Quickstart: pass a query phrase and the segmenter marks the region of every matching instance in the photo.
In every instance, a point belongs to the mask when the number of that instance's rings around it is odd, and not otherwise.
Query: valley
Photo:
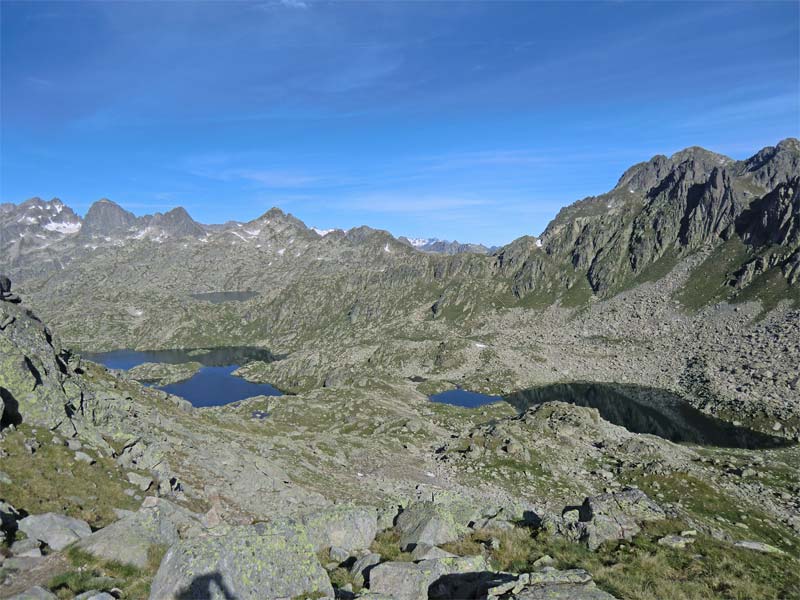
[[[612,191],[566,206],[539,237],[525,236],[499,248],[447,246],[419,251],[411,241],[366,227],[320,233],[275,207],[251,222],[199,225],[182,208],[141,218],[103,199],[81,217],[60,201],[35,199],[0,208],[0,271],[10,278],[0,303],[0,507],[6,537],[0,567],[0,598],[39,588],[57,597],[172,598],[520,598],[797,598],[800,549],[800,142],[791,137],[740,162],[696,147],[632,166]],[[30,525],[49,512],[86,524]],[[70,540],[63,547],[50,530]]]

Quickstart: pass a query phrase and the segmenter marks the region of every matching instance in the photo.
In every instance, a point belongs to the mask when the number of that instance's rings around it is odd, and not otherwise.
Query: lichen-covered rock
[[[292,598],[303,595],[334,596],[329,578],[317,559],[313,544],[304,527],[292,522],[277,522],[252,526],[232,527],[223,531],[215,531],[215,535],[181,541],[172,547],[165,556],[151,586],[150,600],[176,600],[188,598],[204,598],[210,600],[262,600]]]
[[[448,584],[439,580],[448,575],[487,571],[488,567],[485,559],[481,556],[464,557],[445,558],[422,561],[418,563],[400,562],[389,562],[380,564],[372,568],[370,572],[370,592],[385,594],[399,600],[418,600],[437,593],[431,586]]]
[[[31,515],[17,522],[18,528],[30,538],[42,541],[52,549],[57,551],[82,538],[89,536],[92,532],[90,527],[85,521],[67,516],[54,513],[45,513],[37,515]]]
[[[381,555],[376,553],[369,553],[357,559],[350,569],[350,572],[354,579],[354,583],[363,586],[369,584],[369,574],[372,568],[380,563],[381,559]]]
[[[143,568],[147,567],[149,550],[153,545],[170,546],[178,542],[181,538],[199,534],[201,530],[198,516],[191,512],[162,498],[148,497],[138,511],[119,520],[81,540],[78,544],[79,548],[100,558]]]
[[[571,539],[584,543],[592,550],[596,550],[603,542],[611,540],[632,539],[641,529],[640,525],[645,522],[663,520],[666,516],[664,510],[639,489],[627,488],[619,492],[603,494],[586,498],[580,507],[567,507],[563,513],[561,519],[554,522],[545,523],[545,528]]]
[[[425,544],[432,546],[454,541],[466,532],[468,524],[472,521],[475,515],[474,507],[463,506],[459,504],[439,504],[431,502],[417,502],[408,506],[397,518],[396,525],[401,534],[400,544],[402,549],[412,549],[419,544]]]
[[[337,547],[350,552],[369,548],[375,538],[377,531],[377,514],[375,508],[365,507],[359,507],[349,504],[333,506],[310,514],[302,518],[302,523],[306,528],[316,551],[326,548]]]

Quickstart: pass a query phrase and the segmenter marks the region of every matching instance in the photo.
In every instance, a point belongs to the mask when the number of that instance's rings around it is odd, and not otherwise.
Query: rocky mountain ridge
[[[565,207],[540,238],[525,236],[489,255],[466,253],[449,255],[420,252],[386,232],[365,227],[319,234],[277,208],[248,223],[230,223],[198,237],[129,238],[119,245],[94,236],[89,246],[80,232],[50,246],[14,256],[3,254],[3,263],[29,301],[57,327],[73,347],[97,350],[120,348],[144,349],[258,345],[284,356],[283,361],[245,368],[247,376],[293,391],[355,383],[367,375],[390,380],[416,376],[431,380],[431,386],[462,385],[497,392],[580,378],[613,381],[623,376],[643,385],[654,381],[716,415],[746,411],[749,422],[766,429],[778,422],[789,437],[800,427],[800,395],[790,369],[767,352],[777,338],[758,324],[762,320],[787,333],[777,342],[794,352],[792,321],[800,304],[798,281],[798,160],[800,143],[789,139],[742,162],[694,148],[629,168],[613,191]],[[113,214],[99,221],[126,228],[131,218],[107,205]],[[733,373],[715,371],[734,356],[744,365]],[[230,292],[235,301],[210,302],[208,292]]]

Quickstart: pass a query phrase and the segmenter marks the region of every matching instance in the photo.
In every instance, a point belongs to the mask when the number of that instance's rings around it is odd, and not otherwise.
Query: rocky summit
[[[0,598],[282,599],[423,599],[800,598],[800,141],[789,138],[739,161],[695,147],[637,164],[624,172],[614,189],[563,208],[539,237],[525,236],[499,248],[430,239],[408,239],[364,226],[345,230],[317,231],[276,207],[248,222],[199,224],[182,208],[140,217],[103,198],[81,217],[58,199],[0,206]],[[226,385],[202,390],[215,400],[200,408],[174,392],[205,374],[273,385],[284,394],[226,400]],[[428,399],[436,393],[473,391],[469,406]]]

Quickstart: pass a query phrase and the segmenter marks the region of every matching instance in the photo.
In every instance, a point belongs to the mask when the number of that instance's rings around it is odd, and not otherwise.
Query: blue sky
[[[523,234],[539,234],[560,207],[582,197],[607,191],[630,164],[696,144],[740,159],[800,131],[800,5],[796,2],[601,2],[326,2],[286,0],[270,2],[43,2],[2,2],[0,201],[19,202],[32,196],[59,197],[81,213],[99,197],[108,197],[139,214],[183,206],[199,221],[250,220],[275,205],[318,227],[375,226],[400,235],[433,236],[499,245]]]

